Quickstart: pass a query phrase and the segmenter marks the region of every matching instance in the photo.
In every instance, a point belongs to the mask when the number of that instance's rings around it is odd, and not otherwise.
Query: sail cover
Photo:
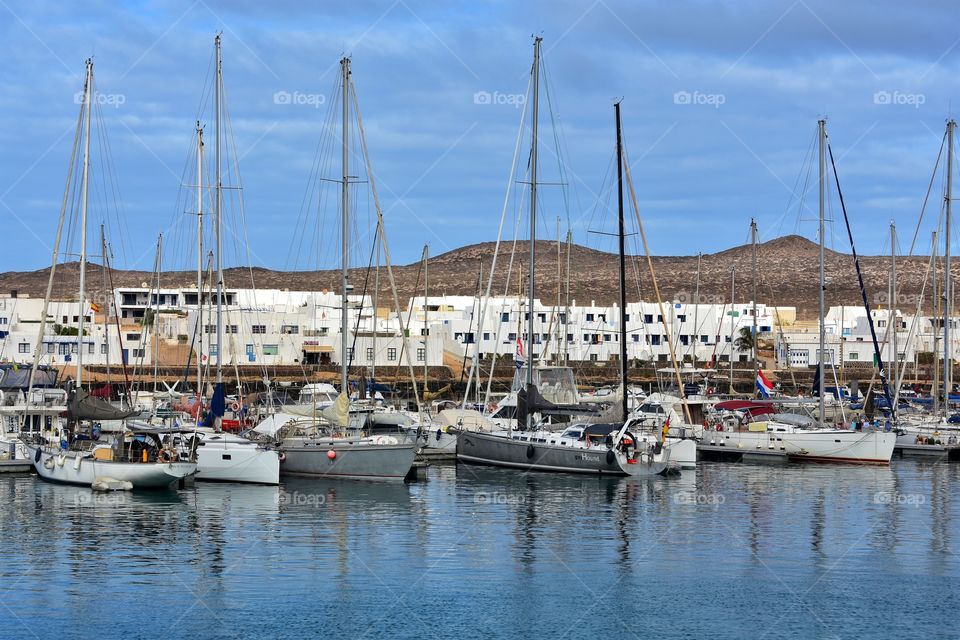
[[[109,420],[121,420],[135,414],[136,410],[118,408],[101,398],[95,397],[81,389],[74,392],[68,402],[67,413],[72,420],[94,420],[98,421]]]

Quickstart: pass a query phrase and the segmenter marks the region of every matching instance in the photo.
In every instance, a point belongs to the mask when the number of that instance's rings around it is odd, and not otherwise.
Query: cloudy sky
[[[818,117],[825,116],[861,252],[887,252],[888,222],[895,219],[907,251],[940,147],[945,120],[955,114],[960,48],[953,2],[933,0],[921,3],[818,0],[510,2],[449,3],[396,0],[312,3],[197,0],[113,3],[0,0],[3,91],[0,96],[0,217],[4,225],[0,269],[32,269],[48,265],[70,156],[86,57],[93,55],[107,146],[94,144],[92,173],[109,174],[118,195],[93,198],[91,223],[108,222],[118,266],[150,268],[157,233],[177,239],[166,264],[188,268],[190,218],[183,196],[196,120],[202,109],[215,32],[222,31],[225,84],[245,202],[246,235],[230,229],[225,260],[269,267],[329,266],[336,261],[290,254],[323,251],[322,246],[300,244],[302,206],[342,55],[350,55],[394,261],[416,261],[425,241],[434,255],[469,243],[496,238],[532,55],[531,33],[541,34],[550,93],[540,128],[556,121],[567,172],[558,174],[552,133],[544,136],[544,179],[568,184],[567,204],[546,186],[544,233],[553,237],[558,215],[579,242],[596,245],[590,236],[612,156],[612,100],[622,97],[626,137],[650,248],[657,254],[712,252],[747,241],[749,218],[757,217],[762,240],[793,232],[815,238],[814,221],[798,205],[809,169],[809,154]],[[928,237],[939,209],[939,180],[920,237]],[[832,245],[845,249],[837,226]],[[815,189],[801,200],[815,208]]]

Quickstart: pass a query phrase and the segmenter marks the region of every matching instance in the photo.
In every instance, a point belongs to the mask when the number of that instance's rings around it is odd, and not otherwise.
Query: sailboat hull
[[[341,441],[329,439],[289,438],[283,441],[281,448],[284,459],[280,466],[280,475],[302,476],[379,481],[404,481],[414,464],[416,444],[379,444],[357,441]]]
[[[778,453],[791,461],[798,461],[887,465],[891,461],[897,433],[880,431],[855,431],[843,429],[797,429],[789,431],[741,431],[705,432],[701,443],[713,446],[721,446],[746,452],[758,450]]]
[[[96,478],[110,478],[131,483],[134,489],[148,489],[165,488],[177,481],[194,474],[197,468],[196,463],[189,462],[149,463],[110,461],[95,460],[85,454],[72,451],[56,452],[46,449],[40,449],[40,455],[37,459],[37,447],[28,445],[27,450],[36,472],[44,480],[57,483],[90,487]],[[81,456],[78,464],[76,456]]]
[[[669,454],[666,448],[660,455],[629,464],[624,456],[615,454],[610,461],[607,455],[609,450],[601,446],[590,449],[530,441],[512,437],[506,434],[473,432],[461,432],[458,437],[456,450],[458,462],[469,463],[537,471],[619,476],[643,476],[663,474],[668,468]]]

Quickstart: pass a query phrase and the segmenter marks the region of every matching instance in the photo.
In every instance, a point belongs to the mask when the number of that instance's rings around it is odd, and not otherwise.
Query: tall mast
[[[951,222],[952,208],[952,185],[953,145],[956,122],[951,119],[947,124],[947,173],[945,203],[945,215],[944,238],[945,249],[944,304],[944,362],[943,387],[945,412],[949,415],[949,394],[952,384],[952,366],[953,362],[950,325],[952,309],[951,247],[952,235]]]
[[[341,238],[342,242],[341,271],[342,289],[341,312],[341,393],[348,393],[348,356],[347,358],[349,324],[348,319],[348,295],[352,287],[349,282],[348,266],[349,230],[348,224],[349,212],[349,102],[350,82],[350,61],[349,57],[343,57],[341,61],[342,107],[342,173],[341,196]]]
[[[818,418],[821,425],[825,423],[824,385],[825,373],[824,369],[825,349],[825,302],[824,298],[825,274],[825,254],[824,250],[825,236],[826,156],[826,141],[825,120],[821,119],[818,121],[819,161],[819,291],[818,300],[819,334],[819,347],[818,366],[819,370],[818,383]]]
[[[153,318],[153,352],[152,356],[154,367],[154,393],[157,392],[158,373],[159,361],[159,317],[162,262],[162,232],[158,238],[156,252],[156,273],[155,277],[156,287],[156,295]]]
[[[204,333],[202,296],[203,286],[203,189],[202,174],[203,152],[203,130],[198,120],[196,128],[197,156],[197,267],[196,275],[197,279],[197,330],[198,344],[196,364],[197,370],[197,393],[202,395],[202,366],[201,355],[203,351],[203,337]]]
[[[535,263],[535,251],[537,208],[537,177],[539,86],[540,51],[542,38],[538,36],[534,40],[534,53],[532,86],[533,86],[532,120],[531,131],[532,137],[530,158],[531,166],[530,221],[530,237],[529,242],[530,262],[528,280],[528,351],[526,361],[526,386],[528,395],[533,385],[534,333]],[[528,431],[532,425],[532,414],[527,410],[526,425]]]
[[[93,102],[92,98],[93,66],[92,58],[86,61],[85,108],[86,108],[85,119],[84,152],[83,156],[81,210],[81,233],[79,287],[79,306],[77,348],[76,369],[76,388],[80,390],[82,381],[82,367],[84,348],[85,303],[86,291],[87,233],[90,146],[91,116]]]
[[[626,325],[626,287],[625,264],[625,233],[623,187],[623,158],[620,101],[615,104],[617,164],[618,220],[619,266],[620,357],[622,405],[623,419],[625,423],[629,419],[628,394],[627,338]]]
[[[566,333],[566,326],[570,321],[570,269],[572,242],[572,231],[568,228],[566,236],[566,247],[567,245],[566,262],[565,293],[565,320],[564,333]],[[564,335],[564,355],[563,364],[567,365],[569,361],[569,344]]]
[[[898,385],[899,379],[898,371],[899,367],[898,334],[898,322],[896,309],[897,293],[896,234],[895,222],[891,222],[890,226],[891,242],[891,297],[889,306],[889,310],[891,318],[888,327],[892,332],[893,364],[892,370],[894,384]],[[895,388],[895,396],[898,395],[897,386]]]
[[[751,218],[752,268],[752,343],[753,379],[755,385],[759,371],[758,350],[757,311],[757,227],[755,219]]]
[[[375,232],[376,254],[375,281],[373,300],[373,306],[374,310],[373,317],[373,323],[372,346],[374,356],[372,361],[371,370],[371,379],[374,384],[376,380],[377,337],[377,328],[379,296],[379,282],[380,256],[381,250],[379,224]]]
[[[222,248],[222,186],[221,163],[221,121],[222,79],[221,38],[219,34],[215,37],[216,63],[215,102],[215,128],[216,146],[215,151],[216,179],[215,200],[216,240],[216,257],[217,283],[216,318],[217,364],[216,371],[217,383],[222,384],[222,365],[223,355],[222,332],[222,301],[223,293]]]
[[[734,363],[735,323],[736,313],[734,309],[735,305],[736,268],[731,269],[731,299],[729,315],[730,319],[730,326],[728,355],[729,363],[729,392],[732,396],[734,392]]]

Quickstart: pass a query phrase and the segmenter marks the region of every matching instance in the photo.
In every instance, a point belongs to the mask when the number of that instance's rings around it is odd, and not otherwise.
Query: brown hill
[[[758,245],[758,300],[767,304],[797,307],[799,316],[808,319],[816,315],[818,290],[818,245],[802,237],[791,234]],[[479,267],[483,264],[484,288],[491,264],[495,245],[490,242],[463,247],[429,259],[430,294],[471,295],[476,292]],[[617,300],[618,256],[574,244],[571,249],[570,297],[579,303],[611,304]],[[729,303],[732,269],[736,269],[736,302],[747,302],[751,297],[751,246],[745,245],[701,256],[699,300],[712,303]],[[339,289],[339,273],[335,270],[283,272],[260,268],[237,267],[224,270],[228,287],[251,288],[251,275],[256,287],[313,291]],[[654,256],[652,260],[660,290],[665,300],[694,301],[698,256]],[[861,304],[852,257],[848,254],[826,250],[826,304]],[[915,306],[929,257],[898,258],[898,306],[906,310]],[[556,299],[558,282],[555,242],[537,242],[537,294],[545,303]],[[871,304],[886,307],[890,258],[881,256],[866,256],[861,262]],[[493,291],[498,294],[518,292],[517,273],[521,263],[525,274],[529,259],[528,245],[518,242],[511,284],[506,290],[507,270],[513,243],[501,243]],[[0,292],[14,290],[34,296],[45,295],[49,269],[27,272],[0,273]],[[628,300],[654,300],[652,282],[645,257],[632,257],[628,270]],[[419,262],[394,268],[402,305],[422,288],[422,280],[418,286]],[[67,299],[75,296],[79,274],[77,262],[59,266],[54,296]],[[117,270],[112,273],[113,287],[136,286],[153,281],[150,272]],[[195,280],[194,272],[166,272],[160,280],[163,287],[190,286]],[[97,293],[102,280],[98,265],[89,265],[88,286]],[[366,269],[353,269],[350,274],[357,294],[363,290]],[[389,287],[387,278],[381,273],[381,304],[388,305]],[[566,264],[566,247],[560,262]],[[930,300],[930,284],[924,296]],[[371,292],[372,276],[367,286]]]

